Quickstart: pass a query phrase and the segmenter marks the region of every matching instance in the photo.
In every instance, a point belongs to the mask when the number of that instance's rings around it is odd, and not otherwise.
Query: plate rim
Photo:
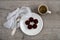
[[[35,35],[38,35],[42,30],[43,29],[43,25],[44,23],[43,23],[43,20],[42,17],[38,14],[37,13],[33,13],[33,14],[39,15],[42,21],[42,27],[41,30],[39,31],[39,33],[35,34]],[[34,36],[34,35],[26,34],[25,32],[23,32],[23,30],[21,29],[21,26],[20,26],[21,31],[25,34],[29,36]],[[20,19],[20,21],[22,20]],[[21,23],[21,22],[18,22]],[[24,15],[25,16],[25,15]],[[22,18],[22,17],[21,17]],[[20,24],[19,25],[20,25]]]

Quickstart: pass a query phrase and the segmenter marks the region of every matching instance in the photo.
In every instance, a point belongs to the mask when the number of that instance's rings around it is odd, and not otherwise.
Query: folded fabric
[[[18,12],[20,8],[18,8],[12,12],[8,14],[7,19],[7,20],[16,15]]]
[[[7,22],[4,23],[4,27],[13,29],[15,26],[14,26],[17,18],[20,17],[21,17],[26,14],[31,12],[30,8],[28,7],[20,7],[22,8],[18,8],[14,11],[8,14],[7,18]],[[19,26],[19,22],[17,26],[18,28]],[[20,21],[20,20],[19,19],[19,21]]]

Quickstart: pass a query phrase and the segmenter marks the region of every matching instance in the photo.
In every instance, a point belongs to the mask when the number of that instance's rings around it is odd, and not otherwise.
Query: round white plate
[[[28,35],[32,35],[30,36],[35,35],[36,35],[42,30],[43,24],[43,20],[42,19],[38,14],[34,13],[29,13],[31,14],[27,14],[22,17],[20,21],[20,27],[22,31],[23,32]],[[38,19],[38,21],[37,28],[35,29],[28,29],[26,23],[25,25],[25,21],[29,19],[31,17],[35,18],[33,19]]]

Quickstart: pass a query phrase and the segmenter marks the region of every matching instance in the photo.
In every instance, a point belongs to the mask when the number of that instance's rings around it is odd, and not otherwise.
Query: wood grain
[[[5,0],[7,1],[0,1],[0,39],[3,40],[60,40],[60,1],[9,1]],[[42,3],[46,4],[48,7],[50,11],[51,9],[52,13],[53,14],[49,14],[42,16],[40,15],[42,18],[44,22],[44,25],[42,30],[38,35],[34,36],[31,37],[24,34],[23,34],[21,30],[17,30],[16,34],[12,37],[10,34],[11,33],[11,29],[8,29],[3,26],[3,24],[6,20],[6,18],[9,12],[11,12],[17,8],[18,7],[27,6],[31,8],[32,12],[34,12],[39,13],[37,11],[38,5],[42,4]]]

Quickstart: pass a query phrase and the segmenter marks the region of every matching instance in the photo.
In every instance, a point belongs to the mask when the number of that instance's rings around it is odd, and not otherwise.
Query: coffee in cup
[[[40,5],[39,4],[38,10],[39,14],[43,14],[50,13],[51,15],[51,11],[49,11],[47,6],[44,4]]]

